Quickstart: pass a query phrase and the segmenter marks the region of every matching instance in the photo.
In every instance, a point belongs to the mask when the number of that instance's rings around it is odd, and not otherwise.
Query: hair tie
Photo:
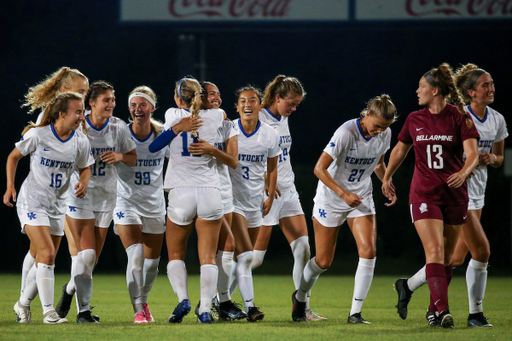
[[[135,92],[130,95],[128,101],[129,107],[130,105],[131,99],[135,97],[140,97],[145,98],[148,102],[152,104],[154,108],[156,108],[156,104],[154,100],[148,95],[144,93],[140,92]]]

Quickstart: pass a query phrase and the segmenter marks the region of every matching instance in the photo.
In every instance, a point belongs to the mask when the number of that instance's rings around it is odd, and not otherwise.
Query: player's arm
[[[6,165],[7,188],[3,198],[4,204],[10,207],[14,207],[11,201],[16,202],[17,193],[15,187],[15,177],[17,166],[19,161],[24,155],[15,147],[8,157]]]
[[[460,187],[471,173],[478,165],[479,159],[477,143],[477,138],[466,139],[463,143],[463,147],[466,158],[464,166],[460,171],[453,174],[449,176],[447,182],[448,186],[452,188],[456,188]]]
[[[182,132],[190,131],[194,130],[195,131],[201,127],[203,122],[199,117],[193,117],[189,116],[184,118],[179,122],[170,128],[161,133],[149,146],[149,150],[151,153],[155,153],[167,146],[174,138]]]
[[[226,152],[223,151],[211,145],[206,141],[201,139],[194,143],[189,144],[188,150],[191,154],[196,155],[210,154],[232,169],[236,169],[238,165],[238,143],[236,135],[226,140]]]
[[[100,157],[102,161],[108,164],[112,164],[114,163],[121,162],[125,164],[127,166],[131,167],[135,166],[137,161],[137,157],[136,150],[134,149],[124,154],[111,151],[103,152]]]
[[[318,178],[321,181],[329,188],[335,192],[339,196],[351,207],[355,207],[362,203],[362,197],[358,195],[351,192],[347,191],[338,184],[332,177],[327,170],[330,165],[334,160],[328,153],[322,151],[322,153],[314,168],[314,173]]]
[[[382,191],[384,195],[388,198],[395,196],[395,188],[392,182],[392,177],[407,155],[413,144],[409,144],[399,141],[395,146],[392,151],[390,157],[384,176],[381,180],[383,184],[382,185]]]
[[[85,167],[87,168],[83,168],[79,169],[79,176],[80,180],[79,181],[75,186],[74,188],[75,192],[75,196],[80,199],[86,196],[88,183],[90,179],[91,174],[91,170],[90,167]]]
[[[267,159],[267,167],[268,189],[268,198],[265,200],[263,210],[263,216],[266,216],[269,212],[271,208],[273,201],[275,197],[275,193],[277,185],[277,172],[278,156]]]
[[[479,160],[480,160],[479,165],[489,165],[495,168],[499,167],[503,164],[504,160],[504,151],[505,141],[503,140],[494,143],[492,149],[491,153],[487,152],[481,153]]]
[[[383,180],[386,170],[386,165],[384,161],[385,155],[383,154],[379,160],[374,172],[381,181]],[[395,194],[394,192],[387,198],[392,202],[388,203],[385,203],[386,206],[391,206],[395,204],[397,199]]]

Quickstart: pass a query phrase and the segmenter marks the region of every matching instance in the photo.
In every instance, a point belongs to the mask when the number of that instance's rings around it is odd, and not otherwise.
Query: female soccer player
[[[305,265],[310,260],[310,248],[306,221],[294,183],[294,174],[291,166],[290,153],[292,141],[288,124],[288,117],[294,112],[305,97],[306,93],[301,83],[297,78],[279,75],[267,85],[262,103],[263,107],[259,114],[259,119],[277,130],[280,136],[281,155],[279,156],[278,169],[277,196],[268,215],[264,217],[254,248],[254,256],[252,264],[253,270],[261,265],[269,243],[273,225],[279,225],[290,245],[294,259],[293,273],[294,288],[299,289],[301,275]],[[313,312],[309,307],[309,295],[307,296],[306,314],[308,321],[321,321],[326,319]]]
[[[187,274],[184,260],[188,239],[195,225],[198,238],[198,250],[201,267],[201,300],[195,312],[200,323],[213,323],[210,311],[212,297],[214,296],[218,275],[215,259],[223,210],[218,175],[215,158],[234,161],[232,157],[213,146],[217,138],[218,130],[222,125],[224,118],[224,113],[218,109],[202,110],[201,89],[197,80],[190,78],[182,78],[176,85],[174,98],[178,108],[169,108],[165,115],[166,119],[164,127],[166,131],[150,145],[150,151],[155,152],[170,142],[170,166],[167,170],[164,183],[164,189],[169,190],[169,201],[167,215],[166,240],[169,258],[167,273],[173,289],[177,295],[179,302],[169,319],[169,323],[181,323],[183,318],[191,310],[187,285]],[[196,129],[186,131],[175,126],[185,119],[192,125],[203,124]]]
[[[90,301],[92,290],[92,273],[101,252],[112,218],[117,196],[117,163],[121,162],[130,168],[136,164],[137,157],[135,149],[137,145],[131,139],[131,135],[126,123],[113,115],[113,111],[115,107],[114,87],[105,81],[97,81],[92,83],[85,100],[86,108],[91,111],[85,115],[87,132],[91,145],[91,153],[95,160],[92,169],[92,173],[87,195],[82,199],[68,198],[68,207],[67,214],[69,226],[78,249],[78,255],[75,268],[72,267],[72,276],[76,288],[78,307],[77,323],[98,323],[97,319],[92,317],[90,311]],[[70,285],[65,287],[59,304],[63,312],[67,315],[72,297],[72,291],[68,292]],[[75,172],[71,180],[72,185],[78,180]]]
[[[469,200],[468,218],[464,224],[453,255],[452,263],[454,267],[463,265],[469,249],[472,257],[468,265],[466,273],[469,301],[468,327],[492,327],[483,314],[482,303],[484,296],[487,279],[487,264],[490,254],[490,248],[489,243],[480,221],[484,204],[484,200],[487,177],[487,165],[498,168],[503,164],[504,140],[508,135],[504,118],[501,114],[489,107],[494,101],[495,92],[494,83],[490,74],[473,64],[466,64],[457,70],[455,74],[456,85],[467,104],[465,110],[471,114],[476,128],[480,136],[478,144],[479,164],[475,169],[471,178],[467,179]],[[407,307],[413,292],[426,283],[425,267],[424,267],[409,279],[400,279],[396,281],[395,285],[399,298],[397,305],[399,315],[404,320],[407,316]]]
[[[256,240],[259,229],[262,224],[262,212],[265,217],[270,211],[275,195],[277,179],[277,159],[280,151],[279,144],[279,133],[258,119],[261,108],[261,92],[253,86],[246,86],[237,91],[238,102],[237,108],[240,118],[234,121],[233,125],[239,133],[238,142],[239,163],[236,169],[230,169],[230,174],[233,186],[234,208],[232,230],[235,240],[237,255],[236,271],[240,292],[244,302],[248,321],[252,322],[263,319],[264,315],[254,304],[254,294],[251,265],[253,260],[253,244]],[[264,200],[263,195],[265,184],[264,172],[266,172],[269,184],[268,189],[268,198]]]
[[[392,176],[413,145],[415,152],[415,170],[412,181],[409,200],[412,220],[424,247],[426,258],[426,278],[430,291],[430,305],[426,316],[428,323],[432,326],[440,325],[444,328],[453,328],[454,324],[448,303],[448,286],[452,277],[452,257],[462,226],[466,220],[468,207],[468,197],[466,179],[478,164],[477,140],[479,136],[471,118],[464,111],[463,102],[458,93],[453,79],[451,67],[447,64],[443,64],[438,68],[434,68],[424,74],[416,91],[421,106],[426,106],[422,110],[410,113],[398,137],[399,141],[392,151],[387,171],[384,177],[382,188],[384,194],[394,193],[394,187],[392,183]],[[445,103],[448,96],[457,106]],[[463,152],[467,158],[464,162]]]
[[[31,322],[30,302],[38,291],[43,308],[44,323],[54,324],[68,322],[65,318],[60,317],[53,308],[54,290],[54,260],[63,235],[65,208],[65,197],[72,173],[76,167],[80,175],[78,181],[72,188],[77,198],[83,198],[87,192],[87,187],[90,176],[89,166],[93,163],[88,139],[83,133],[76,131],[84,117],[83,97],[78,94],[69,92],[60,95],[46,107],[41,124],[27,126],[23,132],[23,137],[8,157],[7,166],[7,189],[4,195],[4,203],[12,208],[11,198],[16,204],[23,233],[28,235],[36,254],[35,264],[30,271],[27,278],[35,277],[37,288],[33,294],[26,289],[14,307],[18,322],[23,323]],[[17,199],[14,180],[18,161],[27,154],[31,155],[30,173],[24,181]]]
[[[386,168],[383,157],[390,146],[391,132],[388,128],[396,119],[396,109],[388,95],[380,95],[369,101],[367,107],[361,114],[362,118],[349,120],[339,127],[319,158],[314,171],[319,179],[313,212],[313,222],[315,234],[316,256],[309,261],[304,269],[299,288],[292,295],[293,308],[292,317],[296,322],[306,321],[306,297],[321,273],[325,272],[333,261],[338,233],[341,225],[346,220],[356,241],[359,257],[359,263],[356,271],[352,306],[347,323],[370,323],[361,316],[361,309],[370,287],[374,272],[376,257],[376,222],[375,209],[372,194],[372,186],[371,175],[373,171],[382,181]],[[392,205],[397,198],[393,194],[388,196]]]
[[[41,112],[36,120],[36,124],[40,123],[42,119],[44,109],[59,95],[65,92],[76,92],[83,96],[85,96],[89,87],[89,83],[87,77],[78,70],[67,67],[61,67],[61,68],[36,85],[30,88],[25,96],[25,101],[21,107],[30,107],[29,113],[34,113],[38,108]],[[35,260],[35,251],[32,246],[24,259],[22,269],[22,280],[20,297],[24,290],[27,280],[27,275],[34,264]],[[76,248],[68,227],[66,222],[64,222],[64,231],[68,240],[68,245],[71,254],[76,254]],[[31,291],[36,292],[35,281]]]
[[[150,144],[163,130],[163,125],[151,117],[156,108],[156,96],[152,89],[146,86],[138,86],[130,93],[128,104],[132,123],[128,125],[131,135],[131,139],[136,143],[137,162],[134,167],[128,167],[122,163],[118,165],[117,200],[114,212],[115,231],[120,237],[127,254],[128,259],[126,273],[128,289],[134,310],[133,323],[146,323],[155,321],[148,307],[148,296],[158,272],[158,268],[165,229],[165,204],[163,188],[163,169],[165,156],[168,152],[168,147],[155,153],[150,153],[148,148]]]

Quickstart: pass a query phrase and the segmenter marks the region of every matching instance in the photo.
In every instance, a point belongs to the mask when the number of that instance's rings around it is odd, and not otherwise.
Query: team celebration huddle
[[[166,110],[164,124],[151,117],[158,106],[156,93],[148,86],[136,86],[128,96],[129,124],[113,115],[117,100],[114,87],[106,81],[91,82],[79,70],[63,67],[27,91],[24,104],[31,113],[39,112],[37,122],[27,125],[7,160],[7,188],[3,200],[5,205],[16,208],[23,234],[27,235],[31,244],[23,262],[21,294],[13,309],[18,323],[32,323],[31,302],[39,293],[45,324],[65,323],[75,296],[78,323],[100,323],[100,317],[92,313],[93,271],[99,260],[111,222],[127,253],[126,280],[134,312],[133,324],[156,322],[148,305],[148,297],[157,276],[164,237],[168,253],[167,275],[178,302],[167,321],[180,324],[192,308],[200,324],[245,319],[252,323],[265,318],[255,296],[252,271],[263,263],[274,225],[278,225],[289,243],[294,261],[292,272],[295,289],[291,296],[292,320],[298,322],[326,321],[311,308],[316,298],[310,294],[317,280],[332,264],[339,231],[345,220],[356,242],[359,259],[355,275],[353,296],[347,324],[369,324],[360,313],[372,283],[376,264],[377,216],[373,198],[372,173],[381,181],[381,193],[391,207],[397,200],[393,175],[414,146],[415,171],[410,182],[409,213],[425,251],[426,265],[409,279],[398,279],[394,285],[398,295],[397,312],[403,320],[414,291],[427,282],[431,294],[425,319],[431,327],[454,328],[454,319],[449,309],[448,290],[454,266],[462,266],[469,251],[471,255],[466,274],[469,304],[468,327],[492,327],[482,312],[490,247],[480,221],[484,202],[488,166],[501,167],[504,157],[504,140],[508,135],[504,117],[490,107],[496,94],[491,74],[471,63],[454,70],[446,63],[421,75],[416,93],[420,110],[407,114],[386,166],[386,154],[391,147],[391,125],[399,117],[390,96],[384,94],[371,98],[364,109],[337,129],[318,158],[313,172],[319,180],[314,199],[312,217],[316,255],[311,259],[307,222],[295,185],[290,156],[292,139],[287,121],[307,95],[298,78],[279,75],[268,83],[263,91],[249,84],[236,90],[238,119],[230,120],[223,110],[219,88],[213,83],[187,76],[175,82],[174,95],[175,107]],[[194,228],[197,234],[197,248],[200,264],[200,302],[189,301],[185,258],[188,240]],[[70,276],[55,307],[55,257],[65,234],[71,257]],[[30,171],[18,192],[14,186],[18,160],[30,154]],[[238,287],[244,305],[235,303],[231,297]]]

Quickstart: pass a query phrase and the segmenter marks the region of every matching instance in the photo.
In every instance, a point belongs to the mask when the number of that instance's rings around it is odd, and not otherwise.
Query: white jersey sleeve
[[[229,167],[222,162],[217,159],[217,169],[219,174],[220,188],[221,192],[221,196],[223,200],[227,198],[232,198],[232,185],[231,180],[229,174]],[[215,145],[217,148],[225,152],[226,152],[226,142],[231,138],[238,135],[238,131],[234,129],[233,124],[230,120],[224,120],[221,127],[219,129],[218,139]]]

